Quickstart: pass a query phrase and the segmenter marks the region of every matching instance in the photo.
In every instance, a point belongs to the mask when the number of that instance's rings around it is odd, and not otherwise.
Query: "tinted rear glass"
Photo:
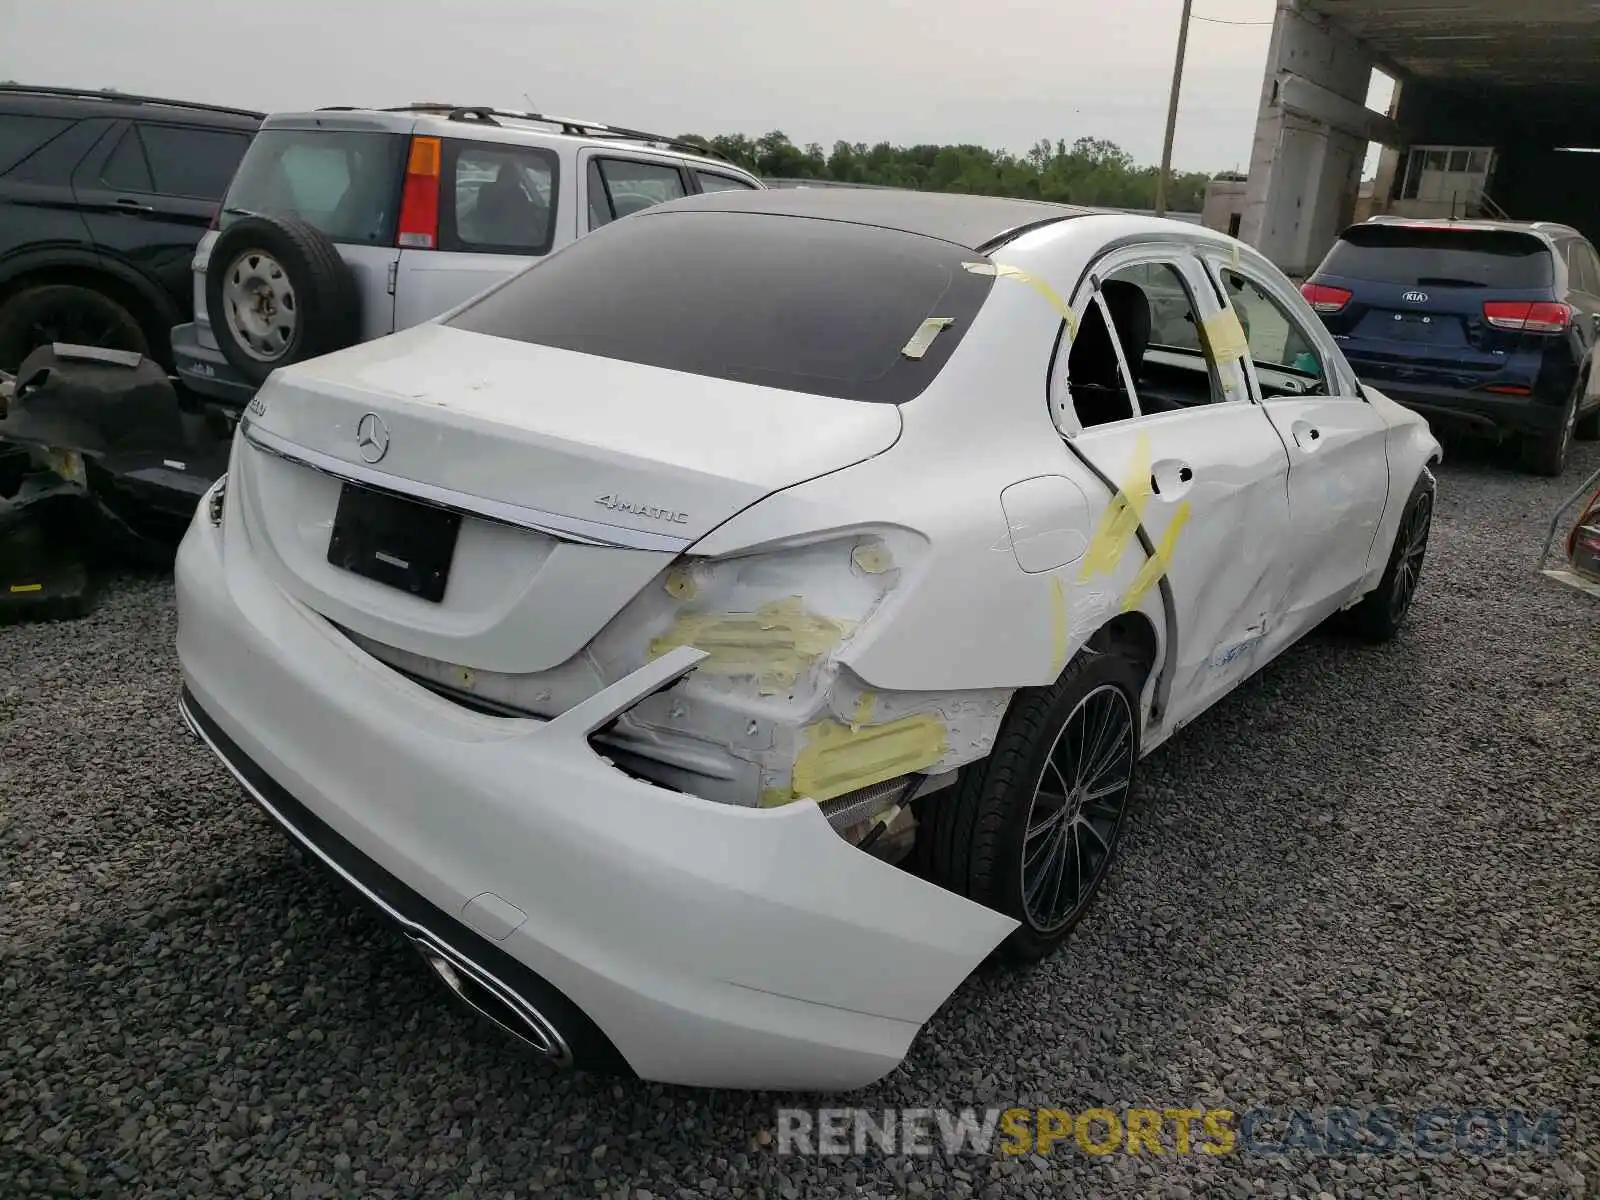
[[[1409,285],[1482,287],[1499,290],[1533,290],[1551,287],[1554,281],[1552,256],[1546,244],[1534,236],[1513,231],[1429,229],[1380,225],[1351,229],[1337,242],[1317,273],[1359,280]]]
[[[67,119],[9,113],[0,115],[0,172],[8,171],[74,123]]]
[[[407,142],[405,135],[374,132],[269,129],[258,132],[240,164],[224,203],[223,226],[247,212],[302,218],[336,242],[393,245]]]
[[[578,240],[475,301],[446,323],[464,330],[707,376],[848,399],[898,403],[914,398],[934,378],[976,316],[994,281],[960,265],[980,256],[947,242],[889,230],[834,221],[728,212],[665,212],[646,210]],[[901,352],[928,318],[952,319],[919,359]]]

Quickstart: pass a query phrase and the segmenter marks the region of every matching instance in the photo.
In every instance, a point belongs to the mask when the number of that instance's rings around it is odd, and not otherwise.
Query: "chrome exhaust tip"
[[[457,999],[495,1024],[509,1035],[558,1066],[569,1067],[573,1064],[572,1051],[565,1038],[540,1010],[458,952],[438,941],[412,933],[407,933],[418,951],[440,981]]]

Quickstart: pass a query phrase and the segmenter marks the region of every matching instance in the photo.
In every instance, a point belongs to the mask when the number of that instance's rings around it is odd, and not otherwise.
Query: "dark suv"
[[[1600,257],[1579,232],[1563,225],[1470,220],[1440,221],[1376,218],[1347,229],[1302,288],[1362,380],[1437,424],[1474,429],[1519,442],[1526,468],[1545,475],[1559,475],[1565,468],[1572,439],[1600,437],[1600,372],[1594,369],[1595,347],[1600,331]]]
[[[169,330],[191,317],[191,260],[263,114],[117,93],[0,85],[0,370],[14,371],[31,349],[57,340],[144,352],[171,370]]]

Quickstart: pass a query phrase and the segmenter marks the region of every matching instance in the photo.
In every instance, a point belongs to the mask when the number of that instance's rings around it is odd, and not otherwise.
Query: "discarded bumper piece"
[[[1541,574],[1600,599],[1600,470],[1597,470],[1565,500],[1552,517],[1540,561]],[[1566,562],[1553,567],[1549,564],[1558,529],[1564,515],[1586,499],[1586,503],[1566,541]]]
[[[32,353],[6,387],[0,422],[0,603],[9,615],[42,615],[58,610],[64,601],[69,615],[87,608],[87,572],[93,565],[108,563],[168,563],[200,497],[225,467],[228,442],[196,411],[186,411],[175,388],[158,365],[136,354],[57,344]]]

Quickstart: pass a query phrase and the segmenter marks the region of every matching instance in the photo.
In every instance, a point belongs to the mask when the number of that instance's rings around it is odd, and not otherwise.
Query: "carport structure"
[[[1370,142],[1384,145],[1373,196],[1373,212],[1437,217],[1486,215],[1567,223],[1600,242],[1600,153],[1576,152],[1600,146],[1600,0],[1280,0],[1268,54],[1241,234],[1292,276],[1302,277],[1315,267],[1354,211]],[[1365,107],[1374,68],[1395,79],[1395,94],[1387,115]]]

